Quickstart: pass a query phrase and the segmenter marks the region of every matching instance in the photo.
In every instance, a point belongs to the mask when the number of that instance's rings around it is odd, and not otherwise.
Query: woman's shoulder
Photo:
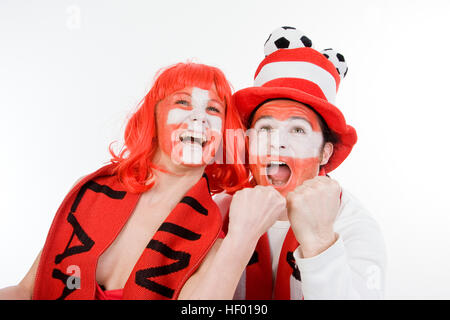
[[[103,176],[116,176],[116,173],[114,169],[116,165],[109,163],[90,173],[83,175],[76,180],[73,184],[69,190],[71,190],[76,187],[76,186],[82,182],[86,182],[88,180]]]

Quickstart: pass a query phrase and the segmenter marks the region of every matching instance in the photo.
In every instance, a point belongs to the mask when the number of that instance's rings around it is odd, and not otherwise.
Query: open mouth
[[[291,170],[289,166],[284,162],[282,161],[271,161],[266,167],[266,173],[270,184],[274,185],[275,186],[280,186],[284,185],[288,182],[291,175]]]
[[[201,146],[202,148],[206,145],[208,141],[206,135],[203,133],[196,132],[190,131],[186,131],[188,132],[183,132],[179,137],[179,138],[182,143],[189,144],[197,144]]]

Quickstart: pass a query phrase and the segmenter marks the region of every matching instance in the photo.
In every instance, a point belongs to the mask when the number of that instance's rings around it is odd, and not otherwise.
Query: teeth
[[[286,163],[281,161],[271,161],[269,165],[271,166],[274,165],[278,165],[278,166],[282,165],[286,165]]]
[[[185,141],[190,142],[197,142],[203,146],[207,141],[206,135],[203,133],[199,132],[195,132],[189,131],[191,132],[183,132],[179,137],[181,142]]]

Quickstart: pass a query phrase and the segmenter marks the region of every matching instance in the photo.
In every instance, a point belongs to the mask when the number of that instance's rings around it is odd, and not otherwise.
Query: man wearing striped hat
[[[377,299],[383,296],[385,272],[385,250],[382,235],[376,222],[356,199],[347,190],[342,190],[338,182],[327,175],[339,166],[348,156],[357,140],[356,130],[346,123],[344,116],[334,103],[340,81],[347,74],[347,67],[343,56],[330,48],[320,52],[314,49],[310,40],[296,28],[283,27],[274,31],[266,42],[265,51],[266,56],[257,69],[254,80],[254,86],[237,91],[233,98],[244,123],[249,129],[249,142],[248,159],[254,183],[260,187],[243,189],[235,194],[231,202],[229,197],[218,197],[217,202],[224,212],[229,210],[230,220],[235,214],[257,215],[265,198],[270,197],[273,188],[286,198],[286,209],[280,211],[277,221],[256,242],[255,249],[238,283],[234,299]],[[252,233],[250,227],[242,232]]]

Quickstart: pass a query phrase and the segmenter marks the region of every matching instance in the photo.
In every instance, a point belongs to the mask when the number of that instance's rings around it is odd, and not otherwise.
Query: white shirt
[[[272,271],[273,287],[275,287],[275,281],[277,273],[279,257],[285,237],[290,227],[290,221],[284,221],[278,220],[269,228],[267,232],[269,243],[272,265]]]
[[[356,198],[347,191],[343,189],[340,209],[334,225],[334,231],[338,234],[338,238],[332,246],[315,257],[305,258],[300,257],[298,247],[293,254],[301,275],[301,281],[291,281],[291,298],[299,300],[302,296],[306,299],[379,299],[383,297],[386,265],[386,257],[384,241],[377,223]],[[289,222],[277,221],[268,231],[272,262],[272,271],[275,279],[277,264],[284,238],[289,226]],[[232,196],[222,194],[213,197],[222,212],[227,212]],[[236,290],[235,299],[245,299],[245,271]]]

